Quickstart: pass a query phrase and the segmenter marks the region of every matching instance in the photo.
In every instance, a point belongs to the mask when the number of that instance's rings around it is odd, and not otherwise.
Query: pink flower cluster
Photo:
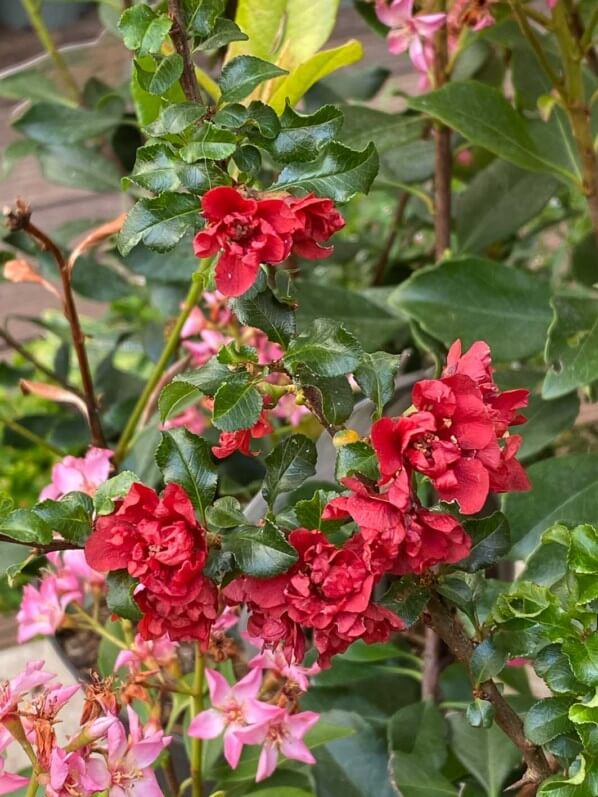
[[[0,755],[13,743],[27,743],[32,748],[38,767],[37,782],[49,797],[87,797],[105,791],[109,797],[164,797],[151,766],[171,740],[152,721],[143,727],[135,711],[128,707],[128,731],[115,713],[107,712],[90,720],[82,717],[80,729],[60,745],[54,727],[60,722],[59,713],[81,687],[77,685],[68,687],[50,683],[55,677],[43,670],[44,662],[31,662],[24,671],[9,681],[0,681]],[[0,756],[0,794],[9,794],[28,784],[29,779],[6,771]]]

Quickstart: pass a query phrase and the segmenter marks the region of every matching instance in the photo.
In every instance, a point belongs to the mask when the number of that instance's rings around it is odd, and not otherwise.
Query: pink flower
[[[414,66],[421,72],[427,72],[430,66],[429,59],[424,49],[424,41],[432,39],[433,35],[445,24],[446,14],[442,13],[413,15],[413,0],[392,0],[389,6],[385,0],[376,0],[376,12],[379,19],[391,29],[387,38],[388,50],[393,54],[401,54],[407,51]]]
[[[236,625],[239,620],[239,612],[231,607],[227,606],[218,617],[214,623],[212,629],[215,632],[225,632]]]
[[[10,794],[27,785],[30,779],[25,777],[5,771],[4,766],[4,760],[3,753],[14,740],[9,731],[0,726],[0,795]]]
[[[273,671],[277,677],[286,679],[294,684],[303,692],[307,691],[309,687],[309,682],[308,677],[316,675],[320,672],[320,667],[316,662],[310,667],[305,667],[297,664],[292,657],[290,663],[282,650],[278,648],[274,650],[268,648],[250,660],[248,665],[252,669],[265,669]],[[254,640],[258,645],[261,640]]]
[[[260,782],[272,775],[277,765],[279,752],[289,759],[297,760],[307,764],[315,764],[315,759],[303,740],[304,735],[317,723],[320,717],[318,713],[308,711],[290,715],[286,709],[280,708],[275,715],[267,724],[244,729],[239,732],[239,736],[246,744],[263,744],[258,763],[256,782]]]
[[[78,491],[93,495],[99,485],[107,480],[110,472],[110,460],[113,454],[110,450],[91,447],[83,458],[67,456],[52,468],[52,482],[44,488],[40,494],[40,500],[51,499],[56,500],[69,492]]]
[[[208,421],[204,413],[200,410],[198,406],[190,406],[181,413],[170,419],[166,420],[161,429],[166,430],[176,428],[183,427],[194,434],[200,435],[204,432],[208,425]]]
[[[38,635],[48,636],[54,634],[64,621],[66,609],[71,602],[82,600],[83,594],[77,583],[61,584],[71,588],[67,591],[63,591],[59,580],[54,574],[47,574],[41,580],[39,590],[32,585],[26,585],[23,590],[22,602],[17,616],[19,644],[27,641]]]
[[[0,722],[10,715],[15,713],[18,704],[27,692],[44,684],[54,678],[54,675],[43,671],[44,661],[35,661],[27,664],[25,670],[9,681],[7,680],[0,681]]]
[[[48,797],[71,797],[78,794],[93,794],[106,789],[109,785],[109,776],[102,758],[86,756],[80,751],[67,752],[59,747],[54,747],[51,756],[49,772],[49,781],[46,786],[46,793]]]
[[[309,410],[305,406],[296,404],[296,396],[291,393],[287,393],[280,398],[275,406],[272,410],[273,415],[287,421],[289,425],[294,427],[298,426],[302,419],[309,414]]]
[[[239,735],[239,731],[249,726],[262,725],[277,715],[280,710],[276,707],[256,700],[262,681],[261,671],[257,669],[251,670],[248,674],[232,687],[220,673],[211,669],[206,669],[206,676],[212,704],[212,708],[202,712],[193,719],[189,727],[189,735],[203,739],[212,739],[224,732],[224,756],[233,770],[238,765],[244,744],[253,742],[244,742]]]
[[[140,634],[136,634],[134,641],[128,650],[121,651],[116,659],[114,667],[115,671],[126,665],[132,673],[138,673],[143,665],[150,670],[159,667],[168,667],[175,659],[178,646],[166,636],[153,640],[144,640]]]

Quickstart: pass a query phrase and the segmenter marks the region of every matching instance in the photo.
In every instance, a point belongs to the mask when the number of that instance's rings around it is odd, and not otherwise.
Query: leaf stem
[[[62,450],[16,421],[10,420],[0,415],[0,424],[3,424],[17,434],[38,446],[45,449],[55,456],[61,458],[66,457],[66,452]]]
[[[192,738],[191,743],[191,765],[192,797],[203,797],[203,774],[202,770],[203,756],[203,744],[202,739],[196,738]],[[198,643],[195,644],[195,671],[193,687],[194,694],[191,703],[193,716],[199,714],[203,709],[204,666],[205,667],[204,657],[201,651]]]
[[[108,632],[101,623],[96,620],[78,605],[74,604],[74,615],[89,628],[99,635],[119,648],[123,650],[128,650],[129,646],[122,640]]]
[[[22,4],[25,10],[31,24],[40,42],[53,61],[72,97],[79,104],[81,104],[82,98],[78,85],[68,65],[56,45],[43,19],[40,0],[22,0]]]
[[[203,273],[210,262],[205,260],[200,263],[198,271],[193,275],[192,282],[178,317],[171,331],[164,348],[131,414],[122,433],[114,454],[115,462],[120,463],[126,455],[132,438],[143,415],[146,406],[151,399],[173,354],[179,345],[181,332],[183,327],[200,296],[204,285]]]

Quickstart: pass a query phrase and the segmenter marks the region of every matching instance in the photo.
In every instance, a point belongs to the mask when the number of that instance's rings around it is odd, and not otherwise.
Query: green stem
[[[22,4],[26,12],[30,22],[39,40],[48,54],[54,62],[65,84],[68,88],[73,98],[77,103],[81,103],[81,94],[78,86],[70,70],[68,65],[57,47],[43,19],[41,11],[41,3],[37,0],[22,0]]]
[[[10,420],[4,417],[0,417],[0,423],[4,425],[20,436],[36,445],[45,449],[54,455],[60,458],[64,458],[66,453],[51,443],[25,427],[16,421]]]
[[[541,42],[530,24],[525,11],[518,0],[511,0],[511,6],[515,17],[523,33],[535,54],[538,61],[553,85],[559,92],[562,96],[563,86],[563,82],[550,63]]]
[[[594,30],[598,25],[598,5],[594,7],[594,8],[583,34],[580,42],[580,46],[583,52],[584,52],[592,46],[592,41]]]
[[[198,738],[193,738],[191,742],[191,765],[192,797],[203,797],[203,777],[202,768],[203,746],[202,740]],[[192,698],[192,713],[194,717],[203,710],[204,661],[204,657],[197,643],[195,649],[195,674],[193,688],[194,694]]]
[[[169,361],[179,345],[181,332],[184,325],[202,292],[204,283],[203,273],[209,261],[202,261],[200,267],[193,277],[192,283],[184,302],[183,307],[170,334],[163,350],[126,424],[114,454],[114,459],[118,464],[123,460],[127,453],[131,440],[134,435],[145,408],[153,393]]]
[[[31,779],[28,785],[27,790],[24,797],[33,797],[37,794],[38,786],[38,773],[34,770],[31,776]]]
[[[109,632],[97,621],[80,607],[75,604],[74,607],[74,613],[88,628],[112,643],[121,649],[128,650],[129,646],[124,642]]]

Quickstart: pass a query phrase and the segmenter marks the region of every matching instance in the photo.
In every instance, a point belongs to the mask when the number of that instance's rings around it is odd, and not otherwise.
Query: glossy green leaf
[[[598,516],[598,457],[593,454],[571,454],[541,461],[530,466],[526,471],[534,487],[531,492],[511,494],[505,498],[503,510],[509,520],[514,546],[510,556],[525,559],[537,546],[543,532],[555,523],[562,522],[573,525],[586,522],[588,518]]]
[[[337,451],[336,472],[336,477],[339,481],[348,476],[352,476],[356,474],[362,475],[373,481],[377,481],[380,477],[377,457],[372,447],[368,444],[362,441],[356,441],[356,442],[341,446]]]
[[[400,357],[383,351],[365,353],[359,366],[354,373],[355,379],[365,395],[375,404],[374,419],[382,417],[384,407],[392,398],[395,392],[395,379],[400,363]]]
[[[193,195],[177,193],[165,193],[157,197],[139,200],[129,213],[120,233],[118,241],[121,254],[126,255],[141,241],[151,249],[162,252],[172,249],[185,233],[197,223],[199,217],[197,200]]]
[[[410,576],[403,576],[392,584],[381,600],[381,604],[401,618],[407,628],[417,622],[425,608],[431,596],[431,591],[417,582]]]
[[[391,760],[393,779],[402,797],[455,797],[458,793],[457,788],[445,777],[438,771],[434,769],[418,754],[397,752],[392,753]]]
[[[241,55],[227,62],[220,75],[218,82],[222,95],[222,100],[226,102],[236,102],[245,98],[259,85],[264,81],[287,74],[286,70],[282,69],[271,63],[255,56]]]
[[[148,133],[153,136],[177,135],[186,131],[200,119],[205,113],[205,107],[198,103],[185,102],[167,106],[163,108],[158,118],[147,127]]]
[[[476,684],[478,685],[494,677],[500,673],[505,665],[506,661],[506,656],[504,652],[497,648],[491,639],[486,639],[479,644],[474,650],[471,658],[470,665],[471,672]]]
[[[533,664],[535,672],[544,680],[551,691],[560,694],[572,692],[578,694],[585,690],[583,686],[574,676],[569,660],[562,650],[561,644],[552,644],[543,648],[534,658]]]
[[[230,381],[233,376],[233,372],[225,365],[219,362],[216,355],[199,368],[186,371],[174,378],[173,383],[179,382],[183,382],[195,388],[206,395],[213,396],[224,381]],[[247,375],[244,371],[234,375],[240,381],[238,382],[243,383],[247,381]]]
[[[94,497],[95,512],[99,515],[104,515],[109,514],[114,511],[115,505],[115,501],[125,496],[128,492],[133,483],[139,481],[138,477],[131,471],[124,470],[100,485],[96,490]]]
[[[546,360],[549,366],[543,387],[543,398],[552,399],[570,392],[579,386],[587,385],[598,378],[598,299],[591,296],[585,297],[564,296],[553,298],[555,316],[549,330],[546,352]]]
[[[304,163],[291,163],[283,169],[273,187],[287,189],[298,188],[331,198],[338,202],[345,202],[358,193],[367,193],[376,175],[378,168],[378,158],[374,145],[370,145],[362,151],[354,151],[337,142],[331,142],[315,161]]]
[[[205,51],[214,50],[225,46],[233,42],[248,41],[248,36],[233,21],[226,18],[218,18],[210,35],[194,48],[195,51]]]
[[[578,680],[589,686],[598,686],[598,635],[594,632],[589,635],[586,639],[567,639],[563,642],[562,649],[569,660],[573,673]]]
[[[245,574],[260,578],[270,578],[286,571],[297,561],[297,552],[286,540],[280,531],[272,523],[267,523],[264,527],[246,526],[240,527],[224,537],[223,546],[224,550],[232,552],[239,567]]]
[[[164,477],[165,482],[175,482],[184,488],[196,509],[204,515],[207,505],[211,503],[215,495],[217,483],[217,471],[212,459],[208,443],[203,439],[181,427],[167,432],[162,432],[161,441],[155,455],[156,461]]]
[[[137,5],[126,9],[119,20],[118,26],[121,32],[125,46],[129,49],[138,51],[141,55],[160,52],[161,46],[169,32],[172,25],[171,19],[165,14],[156,14],[148,5]]]
[[[540,700],[530,708],[525,718],[524,729],[526,737],[535,744],[544,744],[550,741],[560,734],[567,733],[572,730],[573,726],[568,716],[569,708],[572,702],[570,698],[562,697],[551,697]]]
[[[16,509],[0,519],[0,533],[18,542],[29,544],[47,544],[51,542],[52,538],[52,529],[47,525],[43,519],[32,510],[28,509]]]
[[[148,81],[147,86],[144,86],[149,93],[156,96],[162,96],[178,81],[182,74],[184,66],[182,57],[177,53],[174,53],[162,59]]]
[[[574,572],[587,574],[598,575],[598,529],[588,524],[584,524],[576,527],[571,531],[568,559],[569,566]]]
[[[214,396],[213,417],[213,424],[222,431],[234,431],[251,427],[258,421],[263,405],[263,397],[255,387],[249,383],[241,384],[232,381],[221,385]]]
[[[161,193],[165,191],[175,191],[180,185],[180,180],[178,174],[178,166],[181,165],[174,153],[167,144],[150,144],[137,149],[135,165],[130,177],[125,179],[155,193]]]
[[[235,152],[237,145],[237,137],[232,133],[207,124],[205,124],[195,132],[192,138],[179,152],[181,158],[187,163],[194,163],[195,161],[208,159],[213,160],[219,160],[226,159]]]
[[[314,443],[304,435],[298,434],[281,441],[268,455],[265,460],[267,470],[263,488],[263,494],[271,507],[279,494],[293,490],[303,484],[308,478],[314,474],[317,457],[316,449]]]
[[[69,105],[73,104],[72,99],[62,93],[53,80],[39,67],[24,69],[20,68],[0,78],[0,97],[18,100],[25,99],[33,101],[40,100],[54,102]]]
[[[284,348],[296,333],[296,322],[294,310],[288,305],[277,300],[270,288],[266,287],[255,294],[249,290],[249,297],[242,296],[231,301],[231,308],[241,324],[258,328],[264,332],[270,340],[279,344]]]
[[[357,340],[341,326],[333,322],[323,319],[316,319],[310,331],[303,332],[291,341],[284,358],[285,365],[293,372],[298,368],[305,368],[320,376],[329,377],[340,376],[354,371],[360,363],[363,352]]]
[[[447,260],[436,266],[422,269],[399,286],[391,296],[390,302],[413,318],[430,334],[447,345],[460,337],[465,348],[480,339],[487,341],[496,360],[510,360],[534,354],[543,348],[550,317],[548,284],[535,275],[487,260],[471,257]],[[504,334],[505,325],[509,326],[509,335]]]
[[[337,108],[330,105],[321,107],[314,114],[302,114],[295,111],[287,104],[280,118],[281,129],[277,136],[268,146],[268,150],[279,163],[292,163],[296,161],[310,161],[316,158],[323,147],[336,137],[343,124],[343,113]]]
[[[84,545],[92,530],[92,516],[94,505],[92,498],[87,494],[80,492],[71,492],[59,500],[46,500],[36,505],[33,511],[37,514],[48,527],[57,532],[65,539],[77,545]]]
[[[206,518],[211,525],[220,528],[232,528],[236,526],[244,524],[246,520],[241,508],[241,506],[237,499],[231,496],[224,496],[216,501],[206,510]]]
[[[337,425],[344,423],[351,415],[354,409],[355,399],[352,386],[346,376],[324,377],[316,375],[306,368],[299,368],[296,372],[295,377],[304,395],[309,401],[311,405],[317,407],[328,424]]]
[[[120,172],[114,163],[97,150],[86,146],[76,144],[66,145],[53,145],[39,146],[37,152],[42,172],[44,176],[48,181],[88,191],[103,192],[113,192],[119,190],[120,184]]]
[[[13,127],[26,137],[44,144],[72,144],[91,139],[111,130],[118,124],[119,118],[106,112],[88,110],[81,108],[73,108],[48,102],[39,102],[28,107],[13,123]]]
[[[226,4],[225,0],[183,0],[183,8],[185,25],[188,31],[195,33],[202,37],[209,36],[212,32],[220,15],[224,13]]]
[[[487,517],[467,520],[463,526],[472,539],[472,546],[468,557],[457,564],[457,567],[468,572],[474,572],[491,566],[509,553],[511,542],[509,525],[505,516],[501,512],[497,512]]]
[[[141,619],[142,615],[134,599],[133,595],[137,585],[137,581],[130,576],[127,570],[119,570],[108,573],[107,578],[107,585],[108,589],[106,599],[108,610],[118,616],[135,622]]]
[[[322,519],[322,513],[328,503],[339,495],[335,491],[320,490],[315,492],[311,499],[304,499],[299,501],[295,504],[294,509],[297,520],[301,527],[308,529],[319,530],[326,532],[339,527],[343,521],[325,520]]]
[[[574,393],[570,393],[556,399],[544,400],[538,396],[532,395],[528,405],[523,411],[528,420],[522,430],[523,441],[518,453],[519,458],[526,459],[535,455],[555,441],[559,434],[568,430],[572,427],[579,412],[579,397]]]
[[[488,728],[492,727],[495,713],[493,704],[489,701],[481,698],[477,698],[467,706],[466,713],[466,718],[470,726],[474,728]]]
[[[363,105],[348,105],[343,108],[343,125],[337,139],[354,149],[360,149],[368,145],[370,141],[374,142],[379,155],[401,149],[403,145],[421,138],[425,127],[425,121],[419,115],[409,114],[389,113]]]

